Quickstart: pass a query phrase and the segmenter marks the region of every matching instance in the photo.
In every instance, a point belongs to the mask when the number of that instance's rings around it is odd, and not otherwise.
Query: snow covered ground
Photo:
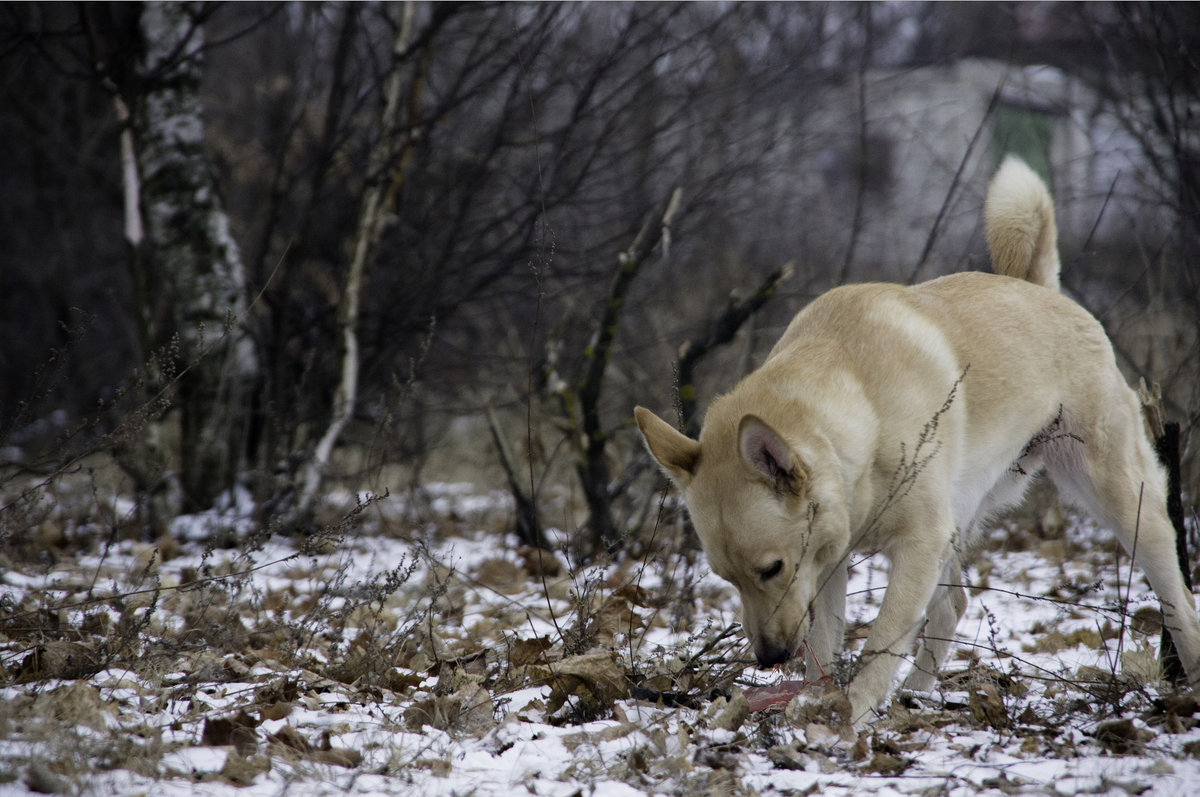
[[[1063,539],[1044,539],[1014,526],[998,529],[967,577],[974,587],[956,648],[935,693],[898,696],[886,715],[859,734],[839,725],[819,690],[788,705],[750,713],[743,695],[795,675],[754,669],[736,626],[736,595],[691,551],[659,546],[602,567],[577,568],[541,561],[498,531],[510,511],[503,495],[444,484],[433,491],[418,522],[400,499],[370,500],[343,527],[310,539],[255,537],[247,500],[229,501],[223,514],[180,520],[171,539],[152,544],[107,535],[97,518],[73,518],[54,539],[52,556],[6,555],[0,566],[0,794],[490,795],[793,794],[851,795],[1110,794],[1200,794],[1200,707],[1188,694],[1176,695],[1156,680],[1156,604],[1143,579],[1104,531],[1074,520]],[[851,580],[850,626],[869,622],[887,576],[881,561],[857,563]],[[204,548],[214,523],[244,541],[233,548]]]

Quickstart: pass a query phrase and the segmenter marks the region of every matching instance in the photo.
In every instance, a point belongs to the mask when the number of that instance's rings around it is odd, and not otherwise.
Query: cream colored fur
[[[1010,155],[1003,162],[994,176],[986,198],[984,212],[986,237],[994,271],[1000,275],[1026,280],[1058,291],[1060,264],[1057,245],[1057,233],[1051,197],[1039,177],[1022,160]]]
[[[888,585],[848,690],[856,721],[866,721],[888,695],[901,662],[912,661],[904,686],[921,691],[931,688],[966,604],[959,556],[991,513],[1020,499],[1031,476],[1044,468],[1067,496],[1116,531],[1157,592],[1193,688],[1200,685],[1200,623],[1177,564],[1173,529],[1165,510],[1165,479],[1143,430],[1139,403],[1119,372],[1101,324],[1076,303],[1057,292],[1059,264],[1052,201],[1044,185],[1023,162],[1010,157],[994,176],[985,205],[987,240],[998,274],[960,273],[910,287],[887,284],[848,285],[826,292],[797,315],[761,367],[709,407],[698,441],[688,438],[644,408],[634,410],[649,450],[682,492],[712,569],[739,589],[745,633],[763,667],[782,662],[804,649],[808,672],[829,668],[842,649],[847,560],[851,551],[881,552],[891,561]]]

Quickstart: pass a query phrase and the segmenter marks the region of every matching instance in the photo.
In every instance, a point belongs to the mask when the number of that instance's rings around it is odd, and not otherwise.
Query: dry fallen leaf
[[[322,734],[321,745],[314,745],[292,727],[285,725],[280,731],[267,737],[268,744],[278,745],[296,753],[301,757],[314,762],[352,768],[361,764],[362,756],[360,752],[344,748],[335,748],[331,745],[328,733]]]
[[[86,682],[76,681],[64,685],[42,695],[38,699],[45,707],[49,709],[56,720],[72,725],[83,725],[102,732],[107,726],[106,718],[115,714],[113,708],[104,702],[97,688]]]
[[[719,698],[712,703],[706,713],[710,727],[730,731],[735,731],[739,729],[752,710],[749,702],[743,690],[735,688],[729,698]]]
[[[1145,729],[1137,727],[1131,719],[1121,719],[1100,724],[1096,729],[1094,735],[1097,741],[1111,752],[1122,755],[1139,752],[1147,742],[1151,741],[1154,737],[1153,733]]]
[[[550,664],[547,668],[551,691],[548,701],[549,713],[557,712],[572,696],[586,701],[594,708],[610,708],[612,703],[616,700],[628,697],[630,693],[630,685],[623,669],[617,661],[614,654],[607,652],[597,652],[574,656]]]
[[[971,690],[969,698],[971,713],[977,723],[991,728],[1002,729],[1008,726],[1008,717],[1005,705],[999,691],[992,683],[981,683]]]
[[[561,563],[553,552],[542,548],[520,547],[517,552],[522,560],[523,566],[528,575],[535,578],[545,577],[550,578],[559,576],[563,569]]]
[[[868,764],[860,771],[888,776],[899,775],[913,763],[913,759],[887,753],[876,753]]]
[[[23,660],[16,678],[17,682],[52,679],[73,680],[90,676],[100,671],[103,666],[100,656],[89,647],[75,642],[56,640],[50,640],[34,648]]]
[[[248,756],[257,751],[257,738],[255,730],[260,722],[242,710],[231,716],[214,718],[210,717],[205,719],[200,744],[210,746],[233,746],[240,755]]]
[[[260,755],[246,756],[235,750],[228,755],[219,775],[238,787],[251,785],[257,776],[269,771],[271,767],[270,760],[266,755]]]
[[[551,640],[545,636],[540,636],[529,640],[519,639],[513,642],[509,650],[509,662],[512,667],[519,667],[544,662],[546,653],[552,646]]]
[[[788,744],[773,746],[767,750],[767,758],[775,767],[790,770],[804,770],[807,766],[809,759],[805,752],[803,744],[798,741],[794,741]]]

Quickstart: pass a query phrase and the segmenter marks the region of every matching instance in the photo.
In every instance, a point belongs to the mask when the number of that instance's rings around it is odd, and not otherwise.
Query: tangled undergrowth
[[[8,527],[0,562],[0,790],[69,794],[281,793],[546,794],[1181,794],[1200,787],[1200,703],[1159,681],[1156,654],[1159,612],[1150,592],[1107,534],[1076,520],[1061,537],[1011,523],[997,530],[970,575],[972,599],[952,658],[934,693],[899,693],[875,723],[857,731],[845,724],[837,671],[828,683],[806,685],[798,699],[773,703],[765,696],[797,675],[755,669],[736,622],[736,597],[674,530],[610,563],[578,568],[559,551],[521,549],[503,530],[511,514],[505,498],[451,485],[434,486],[421,504],[397,497],[347,497],[321,533],[301,538],[268,532],[241,501],[230,501],[224,511],[178,520],[169,536],[149,543],[134,538],[127,501],[86,486],[44,497],[21,536]],[[850,648],[864,636],[886,580],[882,562],[868,558],[853,567],[848,634]]]

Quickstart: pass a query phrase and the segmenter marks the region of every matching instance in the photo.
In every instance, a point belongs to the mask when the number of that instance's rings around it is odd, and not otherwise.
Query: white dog
[[[848,553],[881,551],[891,562],[886,592],[848,690],[855,721],[862,721],[887,697],[900,662],[909,658],[918,633],[924,637],[904,686],[918,690],[931,689],[966,603],[959,556],[991,513],[1020,499],[1031,476],[1044,468],[1066,496],[1116,531],[1155,589],[1192,687],[1200,687],[1200,623],[1177,561],[1173,528],[1166,512],[1164,475],[1146,436],[1138,400],[1119,372],[1106,334],[1090,313],[1058,292],[1059,261],[1052,201],[1043,183],[1022,161],[1009,157],[989,187],[985,210],[987,240],[996,274],[959,273],[914,286],[866,284],[837,287],[797,314],[762,366],[710,406],[697,442],[641,407],[636,419],[652,455],[681,490],[712,570],[738,587],[743,607],[743,626],[762,667],[793,657],[805,641],[807,670],[831,663],[842,649]]]

